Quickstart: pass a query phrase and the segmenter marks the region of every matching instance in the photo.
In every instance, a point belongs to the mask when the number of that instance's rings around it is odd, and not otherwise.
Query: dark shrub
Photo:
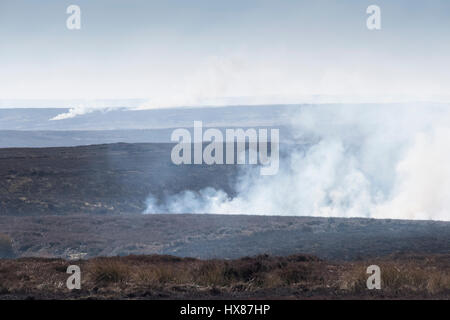
[[[12,258],[15,256],[12,244],[12,240],[11,239],[8,235],[2,234],[0,234],[0,258]]]

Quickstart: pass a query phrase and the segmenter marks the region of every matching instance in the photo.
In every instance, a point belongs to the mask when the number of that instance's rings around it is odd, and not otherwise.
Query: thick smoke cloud
[[[289,147],[285,157],[281,160],[279,173],[274,176],[261,176],[251,169],[245,168],[236,184],[237,197],[230,198],[224,191],[210,188],[197,192],[187,191],[168,197],[162,204],[150,195],[146,213],[216,213],[323,216],[450,220],[450,106],[442,104],[409,104],[337,105],[312,105],[299,108],[299,113],[292,115],[292,126],[296,144]]]

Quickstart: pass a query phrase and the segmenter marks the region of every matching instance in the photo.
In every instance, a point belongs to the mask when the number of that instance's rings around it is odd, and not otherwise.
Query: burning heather
[[[150,194],[145,213],[227,213],[281,215],[302,215],[344,217],[361,217],[436,220],[450,220],[448,209],[450,205],[450,172],[448,164],[450,160],[450,110],[447,104],[410,104],[330,105],[315,105],[299,107],[298,112],[292,115],[291,129],[295,138],[295,145],[288,144],[280,163],[280,171],[272,176],[260,176],[251,168],[243,167],[234,185],[235,195],[231,196],[223,190],[208,187],[198,191],[188,190],[169,195],[162,202]]]

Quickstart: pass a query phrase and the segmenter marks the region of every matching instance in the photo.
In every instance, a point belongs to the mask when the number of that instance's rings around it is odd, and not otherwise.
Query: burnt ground
[[[72,253],[87,253],[87,257],[138,254],[167,254],[185,257],[212,258],[236,258],[244,256],[260,254],[285,255],[300,253],[312,254],[325,259],[354,260],[382,256],[393,253],[450,253],[450,223],[446,222],[358,219],[298,217],[283,217],[216,215],[198,215],[188,214],[182,215],[163,214],[159,215],[101,215],[4,217],[0,218],[0,233],[6,234],[12,239],[14,251],[17,257],[35,256],[68,258]]]
[[[234,191],[232,187],[237,175],[236,166],[176,166],[171,163],[170,154],[173,144],[119,144],[58,148],[20,148],[0,149],[0,232],[10,237],[16,257],[38,256],[67,258],[72,253],[86,253],[87,257],[138,254],[165,254],[205,258],[238,258],[243,256],[260,254],[285,255],[300,253],[313,254],[321,258],[330,259],[350,260],[381,256],[392,253],[450,253],[450,222],[356,219],[211,215],[142,215],[147,197],[151,193],[159,198],[185,190],[198,190],[209,187],[225,190],[232,197]]]
[[[15,216],[32,215],[109,214],[123,214],[142,213],[146,207],[146,200],[150,193],[159,198],[186,190],[199,190],[209,186],[226,192],[233,196],[232,183],[237,173],[236,166],[181,165],[176,167],[171,161],[170,155],[173,144],[131,144],[119,143],[101,145],[55,148],[16,148],[0,149],[0,215],[11,215]]]

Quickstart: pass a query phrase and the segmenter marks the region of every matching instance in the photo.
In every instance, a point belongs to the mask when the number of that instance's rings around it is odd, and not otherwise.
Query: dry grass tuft
[[[112,258],[108,259],[100,258],[91,262],[90,268],[90,272],[93,278],[96,283],[115,283],[124,282],[128,280],[130,276],[130,267],[126,264],[117,259]]]

